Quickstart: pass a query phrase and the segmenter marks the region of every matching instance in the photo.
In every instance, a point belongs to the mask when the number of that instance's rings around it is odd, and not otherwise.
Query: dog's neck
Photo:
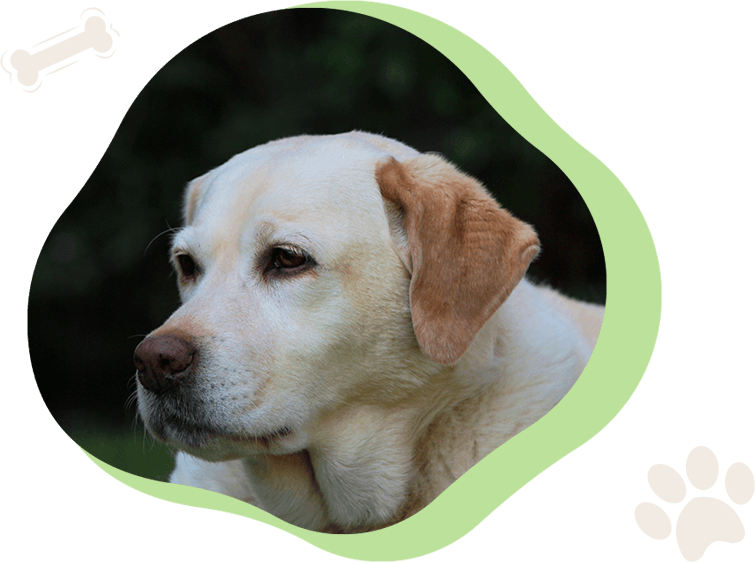
[[[292,486],[285,485],[278,478],[274,487],[264,486],[262,502],[265,509],[295,524],[319,530],[361,531],[379,528],[395,523],[422,509],[465,472],[490,452],[541,417],[555,405],[571,386],[589,356],[575,351],[569,334],[572,326],[550,326],[547,336],[537,334],[538,328],[555,316],[531,296],[536,289],[525,282],[509,297],[523,313],[511,320],[506,302],[484,327],[473,342],[474,350],[452,366],[440,366],[430,381],[410,399],[390,405],[347,405],[330,414],[318,424],[307,452],[284,463]],[[250,463],[256,482],[271,480],[270,470],[281,471],[284,467]],[[486,412],[486,419],[479,419],[480,412]]]
[[[332,532],[354,532],[376,529],[401,520],[400,514],[405,511],[411,483],[416,480],[416,469],[413,455],[416,441],[412,427],[416,422],[416,413],[408,409],[390,409],[360,406],[342,408],[328,416],[327,420],[319,425],[317,434],[312,435],[312,444],[306,451],[282,456],[262,456],[246,459],[243,463],[254,489],[253,503],[288,522],[308,529]]]
[[[310,434],[310,445],[306,451],[281,457],[264,457],[245,460],[244,465],[254,484],[255,496],[261,508],[291,523],[314,530],[334,532],[360,532],[384,527],[397,522],[419,510],[431,500],[426,490],[417,488],[420,474],[418,443],[423,442],[439,413],[447,410],[458,400],[460,388],[455,391],[449,380],[454,377],[454,369],[446,367],[437,380],[421,390],[423,396],[386,406],[357,404],[343,406],[318,422],[316,433]]]

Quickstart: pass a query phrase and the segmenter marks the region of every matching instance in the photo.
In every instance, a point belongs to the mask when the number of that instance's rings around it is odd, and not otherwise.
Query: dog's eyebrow
[[[255,234],[256,241],[268,245],[272,243],[293,243],[314,244],[315,237],[302,228],[301,225],[290,225],[275,219],[269,219],[265,218],[260,222]]]
[[[191,237],[191,229],[185,227],[177,231],[174,235],[170,251],[172,255],[178,250],[182,248],[188,248],[192,246]]]

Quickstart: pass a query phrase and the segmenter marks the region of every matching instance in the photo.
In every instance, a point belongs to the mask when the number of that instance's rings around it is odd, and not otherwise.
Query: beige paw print
[[[745,531],[742,522],[732,507],[718,499],[707,497],[694,497],[684,506],[677,520],[676,531],[677,542],[681,553],[687,561],[693,562],[700,559],[711,544],[717,541],[736,543],[744,539]],[[690,483],[699,490],[708,490],[716,483],[719,471],[718,462],[713,452],[705,447],[697,447],[691,451],[687,459],[686,472]],[[686,497],[686,487],[683,478],[671,467],[659,464],[649,468],[648,479],[652,491],[661,499],[670,503],[679,503]],[[664,539],[671,535],[672,527],[671,521],[665,511],[653,503],[646,502],[638,505],[635,511],[635,518],[641,530],[651,538]],[[744,505],[751,499],[755,490],[755,479],[749,467],[742,463],[735,463],[728,469],[725,479],[725,487],[729,499],[736,504]]]

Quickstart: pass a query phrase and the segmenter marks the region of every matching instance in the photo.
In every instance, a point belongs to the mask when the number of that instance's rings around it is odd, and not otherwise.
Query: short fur
[[[249,502],[297,526],[328,532],[360,532],[392,525],[419,511],[487,454],[546,414],[570,389],[590,357],[603,319],[603,308],[574,301],[522,278],[540,247],[534,230],[501,208],[476,180],[460,172],[439,156],[419,153],[401,143],[376,135],[354,132],[341,135],[295,137],[252,148],[191,183],[185,199],[185,226],[175,237],[173,255],[189,254],[197,265],[195,276],[178,275],[183,305],[151,336],[174,335],[194,344],[197,355],[185,374],[191,384],[159,396],[139,385],[139,412],[153,434],[179,450],[171,482],[213,490]],[[265,271],[264,257],[279,246],[299,248],[316,264],[284,277]]]

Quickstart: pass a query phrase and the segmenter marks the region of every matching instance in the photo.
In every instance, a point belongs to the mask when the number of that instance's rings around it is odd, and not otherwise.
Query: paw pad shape
[[[717,541],[736,543],[744,539],[745,533],[741,519],[729,505],[718,499],[707,497],[696,497],[686,503],[679,515],[676,527],[677,542],[681,553],[687,561],[693,562],[701,558],[708,546]],[[709,490],[718,479],[718,462],[712,451],[705,447],[697,447],[690,452],[687,460],[686,473],[690,483],[699,490]],[[661,499],[670,503],[680,503],[686,496],[686,486],[682,477],[671,467],[659,464],[649,468],[648,481],[653,492]],[[646,502],[636,506],[635,518],[641,530],[650,537],[657,539],[665,539],[671,534],[672,526],[671,521],[663,509],[652,503]],[[736,504],[744,505],[751,499],[755,490],[755,479],[751,470],[744,463],[735,463],[728,469],[725,479],[725,486],[729,499]]]

